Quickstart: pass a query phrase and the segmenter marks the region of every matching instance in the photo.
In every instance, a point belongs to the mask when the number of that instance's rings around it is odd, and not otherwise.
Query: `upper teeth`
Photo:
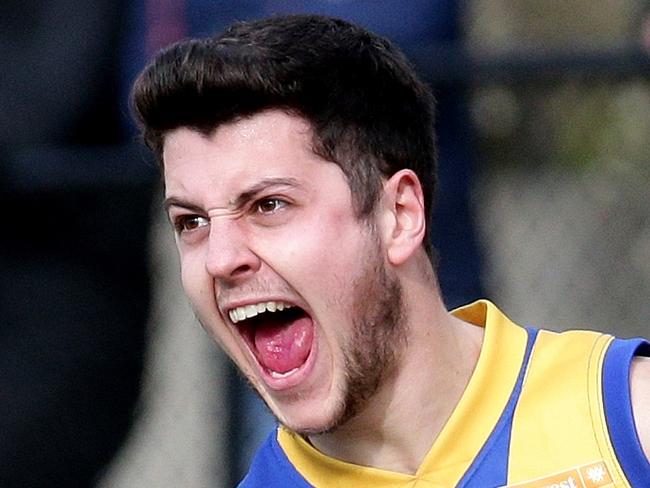
[[[293,307],[293,305],[285,302],[275,301],[270,301],[266,302],[262,302],[234,308],[228,312],[230,318],[233,323],[236,323],[255,316],[266,311],[270,312],[281,311],[287,308]]]

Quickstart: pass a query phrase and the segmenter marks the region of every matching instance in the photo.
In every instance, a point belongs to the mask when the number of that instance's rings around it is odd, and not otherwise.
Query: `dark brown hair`
[[[387,40],[342,20],[312,15],[295,15],[238,23],[216,37],[179,42],[163,50],[140,75],[133,88],[133,108],[146,142],[162,165],[162,148],[166,133],[180,127],[188,127],[210,135],[219,125],[274,107],[305,118],[313,128],[313,151],[327,160],[339,165],[348,179],[358,217],[369,216],[379,198],[383,179],[404,168],[412,169],[422,182],[427,215],[430,219],[435,183],[436,148],[433,127],[433,102],[430,90],[417,76],[401,52]],[[431,257],[428,239],[424,246]]]

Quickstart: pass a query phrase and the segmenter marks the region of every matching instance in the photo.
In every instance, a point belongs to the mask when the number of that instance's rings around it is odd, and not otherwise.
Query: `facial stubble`
[[[340,390],[340,397],[328,421],[323,425],[293,429],[296,433],[306,436],[333,432],[365,409],[372,398],[389,377],[395,372],[407,343],[407,330],[403,300],[403,290],[398,278],[386,267],[381,250],[381,245],[373,230],[370,244],[361,273],[352,283],[353,297],[351,301],[352,331],[347,342],[343,345],[344,367],[344,382]],[[263,398],[251,379],[243,375],[252,389]],[[265,403],[271,414],[275,414],[269,406]]]
[[[299,429],[297,433],[306,436],[333,432],[366,409],[377,392],[396,371],[407,344],[407,329],[403,299],[403,290],[398,278],[388,268],[384,261],[380,243],[376,233],[372,232],[371,247],[368,251],[362,271],[352,284],[353,298],[351,302],[352,332],[347,342],[343,347],[345,379],[340,391],[340,399],[326,424],[313,428]]]

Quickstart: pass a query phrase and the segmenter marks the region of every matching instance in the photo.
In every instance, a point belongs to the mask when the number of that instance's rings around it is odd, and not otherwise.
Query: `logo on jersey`
[[[607,487],[614,484],[606,465],[602,460],[585,465],[580,466],[544,477],[508,486],[503,488],[600,488]]]

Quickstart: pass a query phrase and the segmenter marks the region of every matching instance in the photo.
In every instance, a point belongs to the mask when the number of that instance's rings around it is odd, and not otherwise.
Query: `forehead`
[[[326,174],[333,172],[343,174],[338,166],[321,158],[312,151],[312,131],[309,123],[300,117],[277,110],[271,110],[221,125],[212,133],[207,135],[185,127],[170,132],[164,139],[163,153],[165,185],[167,195],[189,197],[202,200],[196,205],[223,205],[242,189],[265,179],[290,178],[307,182],[316,182]]]
[[[166,135],[163,146],[163,159],[166,177],[169,171],[173,172],[186,163],[194,163],[209,158],[212,162],[224,164],[239,162],[241,159],[266,153],[264,160],[275,159],[284,159],[293,154],[311,155],[311,142],[312,132],[309,123],[303,119],[277,110],[260,112],[250,117],[219,125],[211,134],[204,134],[186,127],[175,129]],[[254,165],[255,161],[247,160],[249,165]]]

